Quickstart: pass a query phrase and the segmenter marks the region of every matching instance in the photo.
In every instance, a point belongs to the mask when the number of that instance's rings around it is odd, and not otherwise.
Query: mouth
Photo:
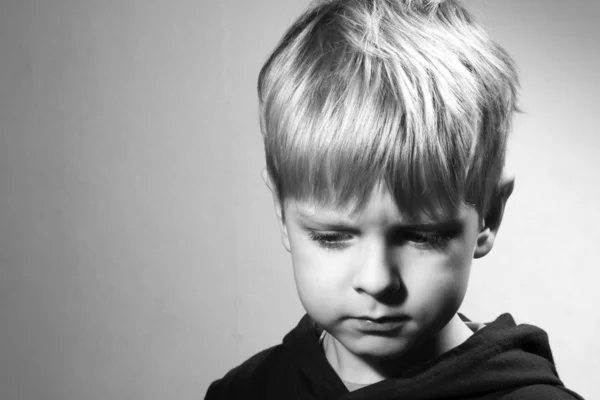
[[[365,317],[359,317],[354,319],[357,326],[358,330],[367,333],[388,333],[400,330],[405,325],[410,317],[402,315],[403,316],[385,316],[377,318]]]

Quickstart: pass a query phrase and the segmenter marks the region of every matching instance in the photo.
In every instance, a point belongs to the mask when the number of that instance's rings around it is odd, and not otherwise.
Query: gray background
[[[269,193],[259,175],[264,162],[257,120],[256,79],[261,64],[292,19],[308,4],[306,0],[162,0],[2,0],[0,4],[0,399],[202,399],[209,382],[260,349],[278,342],[303,313],[292,280],[289,257],[281,245]],[[598,258],[600,239],[600,168],[598,124],[599,8],[597,1],[469,1],[492,35],[512,53],[521,69],[523,114],[516,120],[508,167],[517,174],[517,184],[496,247],[488,257],[476,262],[463,312],[473,320],[488,321],[507,310],[519,321],[537,324],[548,330],[559,370],[567,384],[588,398],[600,398],[596,377],[600,370]]]

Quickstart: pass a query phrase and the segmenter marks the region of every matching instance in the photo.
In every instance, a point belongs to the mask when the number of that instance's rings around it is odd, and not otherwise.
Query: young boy
[[[502,176],[507,136],[516,106],[517,76],[513,61],[499,45],[492,41],[459,2],[451,0],[335,0],[319,3],[304,13],[289,29],[261,70],[258,87],[267,169],[262,176],[272,192],[284,246],[291,253],[298,294],[307,314],[279,345],[260,352],[211,385],[205,399],[581,399],[578,395],[564,387],[557,374],[545,331],[529,325],[516,325],[508,313],[486,325],[473,323],[457,313],[466,292],[472,258],[484,257],[492,248],[514,180]]]

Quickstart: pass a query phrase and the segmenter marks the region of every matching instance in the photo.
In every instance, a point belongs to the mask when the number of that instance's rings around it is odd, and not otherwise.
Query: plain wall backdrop
[[[4,0],[0,2],[0,399],[7,400],[202,399],[210,382],[262,348],[276,344],[303,314],[294,287],[289,254],[282,247],[269,193],[259,174],[265,163],[257,118],[256,81],[258,70],[285,29],[307,4],[307,0],[104,0]],[[548,331],[559,371],[566,384],[587,398],[600,398],[597,379],[600,368],[599,260],[600,236],[600,149],[598,93],[600,6],[595,1],[472,0],[467,2],[488,30],[515,57],[522,76],[521,106],[524,111],[515,121],[508,166],[517,173],[516,188],[493,252],[473,266],[472,281],[462,312],[475,321],[491,321],[504,312],[511,312],[517,321],[536,324]]]

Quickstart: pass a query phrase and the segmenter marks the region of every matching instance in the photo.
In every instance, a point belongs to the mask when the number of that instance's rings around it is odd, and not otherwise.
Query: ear
[[[284,216],[283,210],[283,206],[280,202],[276,191],[274,185],[267,172],[266,168],[262,168],[261,175],[265,183],[271,192],[272,194],[276,216],[280,228],[281,236],[284,248],[289,252],[291,252],[291,248]]]
[[[497,188],[490,203],[489,209],[482,222],[482,227],[478,235],[474,254],[474,258],[480,258],[488,254],[492,248],[500,226],[507,201],[514,189],[514,176],[510,176],[502,179]]]

